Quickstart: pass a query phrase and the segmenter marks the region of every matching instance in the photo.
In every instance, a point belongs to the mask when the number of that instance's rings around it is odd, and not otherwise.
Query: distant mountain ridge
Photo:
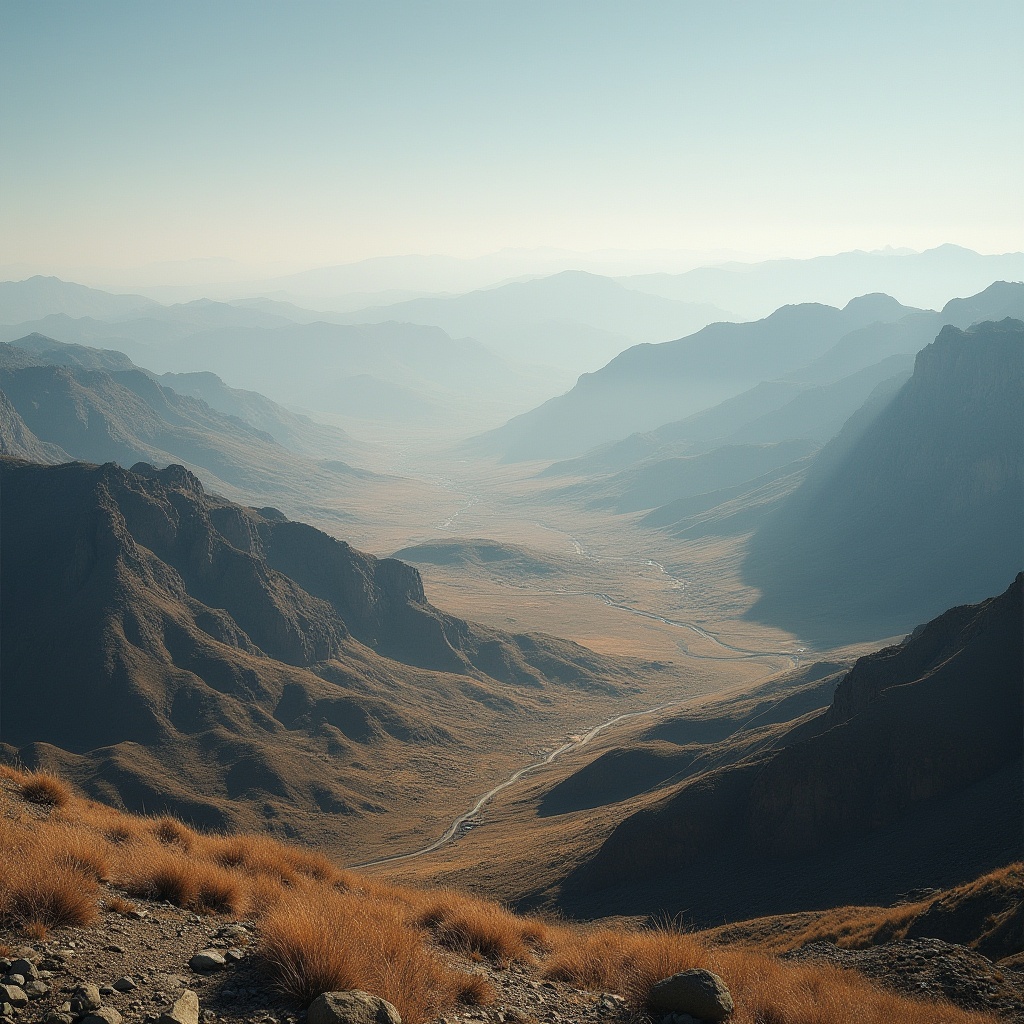
[[[598,372],[583,375],[572,390],[480,437],[474,442],[481,451],[496,453],[509,461],[568,457],[639,431],[651,430],[722,401],[760,382],[792,371],[825,353],[844,335],[872,323],[895,320],[912,311],[887,296],[862,296],[841,309],[815,304],[784,307],[759,322],[735,324],[715,323],[686,338],[655,345],[639,345],[622,352]]]
[[[981,254],[957,245],[946,244],[918,253],[855,251],[806,259],[782,259],[751,263],[728,263],[697,268],[682,274],[649,274],[618,278],[627,285],[671,298],[690,300],[695,296],[754,319],[786,303],[818,302],[837,305],[850,295],[884,291],[915,307],[936,308],[951,295],[974,293],[997,279],[1024,281],[1024,252],[991,255]],[[997,316],[989,311],[984,318]]]

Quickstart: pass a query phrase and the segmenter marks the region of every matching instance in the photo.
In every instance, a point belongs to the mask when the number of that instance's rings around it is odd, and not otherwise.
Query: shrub
[[[401,910],[393,904],[341,893],[323,886],[317,891],[289,894],[262,922],[261,956],[282,992],[306,1005],[324,991],[359,988],[393,1002],[406,1024],[421,1024],[455,1002],[463,981],[424,947],[417,931],[407,926]]]
[[[70,786],[56,775],[45,771],[37,771],[28,774],[21,786],[21,793],[24,798],[31,802],[56,808],[61,808],[67,805],[71,799],[72,793]]]
[[[16,881],[8,884],[4,902],[7,916],[24,928],[41,926],[47,929],[65,926],[84,926],[93,923],[98,915],[97,902],[100,891],[95,879],[67,865],[46,864],[38,862],[21,863],[16,874]]]
[[[529,942],[547,936],[548,928],[540,922],[527,921],[512,914],[499,904],[477,899],[449,890],[443,890],[428,899],[418,915],[417,923],[432,932],[436,941],[445,948],[469,954],[476,954],[496,962],[525,961],[530,959]]]

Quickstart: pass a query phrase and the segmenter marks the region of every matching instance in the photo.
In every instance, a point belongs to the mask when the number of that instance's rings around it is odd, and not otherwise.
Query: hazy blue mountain
[[[370,323],[388,320],[436,325],[455,337],[470,336],[483,342],[512,360],[567,367],[576,373],[601,366],[620,351],[640,342],[661,341],[690,333],[714,321],[733,319],[728,312],[706,303],[683,303],[631,290],[609,278],[579,271],[566,271],[550,277],[511,283],[458,296],[432,296],[391,305],[359,310],[351,314],[351,322]]]
[[[140,295],[123,295],[110,293],[53,277],[35,276],[23,281],[0,281],[0,324],[17,324],[38,319],[54,313],[61,313],[71,317],[109,317],[160,309],[158,304]]]
[[[888,357],[896,355],[914,355],[934,338],[943,325],[950,324],[963,328],[983,320],[1001,320],[1008,316],[1018,319],[1024,318],[1024,283],[996,282],[970,298],[949,300],[939,312],[920,310],[888,325],[873,325],[845,336],[831,349],[816,360],[790,375],[792,379],[821,383],[835,380]]]
[[[63,366],[113,371],[132,370],[141,371],[178,394],[200,399],[216,411],[239,419],[258,430],[267,433],[289,450],[317,458],[351,460],[365,454],[364,447],[339,428],[320,423],[290,411],[259,393],[229,387],[213,373],[171,374],[156,375],[144,368],[136,366],[126,354],[112,350],[101,350],[75,344],[66,344],[34,333],[13,343],[0,343],[0,367],[10,369],[41,365]]]
[[[141,369],[118,371],[93,370],[64,366],[40,365],[17,368],[0,368],[0,387],[31,433],[40,440],[59,447],[73,459],[96,463],[115,462],[127,467],[141,461],[161,465],[184,462],[215,488],[249,496],[270,496],[292,506],[307,501],[311,493],[337,487],[342,481],[368,475],[339,461],[315,462],[283,447],[273,437],[238,418],[217,412],[202,400],[181,395],[161,385]]]
[[[906,630],[957,601],[979,599],[1024,565],[1024,533],[1021,528],[1024,505],[1024,322],[1009,319],[979,324],[964,331],[948,325],[917,357],[913,376],[891,400],[858,412],[819,455],[804,482],[752,538],[743,572],[762,593],[750,616],[829,642],[887,636]]]
[[[985,256],[955,245],[943,245],[921,253],[877,252],[855,251],[803,260],[786,259],[752,263],[731,263],[695,269],[683,274],[649,274],[620,278],[626,285],[677,300],[709,302],[750,318],[759,317],[784,304],[815,302],[839,305],[850,295],[883,291],[912,306],[937,309],[950,295],[972,294],[998,279],[1017,281],[1024,279],[1024,252]]]
[[[361,395],[362,411],[355,410],[356,416],[387,420],[396,408],[403,423],[418,409],[424,419],[443,423],[467,421],[469,426],[492,423],[551,394],[552,386],[545,374],[512,366],[483,345],[470,339],[454,340],[437,327],[394,323],[347,325],[320,322],[297,324],[272,314],[221,303],[200,302],[165,308],[159,316],[112,321],[51,315],[36,322],[0,328],[0,340],[14,340],[38,331],[63,342],[123,351],[136,363],[159,373],[213,372],[233,387],[257,391],[298,408],[344,416],[350,414],[345,401],[363,374],[412,395],[410,402],[374,405]]]
[[[911,311],[887,296],[869,295],[852,300],[842,309],[814,304],[783,307],[763,320],[744,324],[716,323],[680,340],[654,345],[638,345],[620,354],[598,372],[582,376],[572,390],[476,439],[479,449],[513,460],[563,458],[583,452],[599,444],[655,428],[717,404],[765,380],[785,374],[817,358],[848,333],[872,323],[894,322]]]

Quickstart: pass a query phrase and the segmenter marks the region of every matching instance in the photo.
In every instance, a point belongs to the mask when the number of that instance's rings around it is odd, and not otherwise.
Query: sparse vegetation
[[[271,984],[304,1005],[327,989],[361,988],[391,1001],[408,1024],[422,1024],[459,1004],[488,1006],[495,994],[486,976],[454,969],[446,960],[442,949],[501,964],[516,961],[534,966],[541,975],[586,989],[618,992],[640,1011],[654,982],[684,968],[705,967],[724,977],[736,1002],[735,1024],[981,1024],[992,1019],[943,1004],[917,1002],[880,990],[855,973],[817,965],[784,963],[755,948],[713,945],[707,937],[666,929],[587,928],[520,917],[498,904],[447,889],[431,892],[391,886],[337,867],[322,855],[290,847],[265,837],[203,835],[173,818],[150,819],[121,813],[76,796],[58,779],[67,800],[44,811],[25,791],[42,773],[0,770],[8,796],[0,815],[0,914],[25,937],[40,939],[56,928],[87,925],[96,920],[101,903],[108,912],[131,914],[136,908],[123,894],[166,900],[189,910],[251,916],[259,921],[259,954]],[[114,892],[100,888],[106,878]]]

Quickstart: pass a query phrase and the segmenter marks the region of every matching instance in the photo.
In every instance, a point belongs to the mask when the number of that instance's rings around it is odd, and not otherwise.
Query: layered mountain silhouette
[[[714,324],[680,341],[630,348],[596,373],[582,376],[574,389],[478,438],[477,448],[509,460],[571,457],[638,432],[658,432],[658,442],[717,438],[727,440],[730,433],[756,417],[780,409],[803,389],[840,384],[833,396],[821,396],[825,407],[835,399],[844,419],[866,395],[865,383],[907,372],[907,362],[947,324],[964,327],[983,319],[1024,318],[1024,284],[997,282],[971,298],[951,300],[939,312],[906,308],[884,295],[864,295],[841,310],[812,304],[782,308],[763,320],[746,324]],[[836,420],[818,413],[817,433],[837,429]]]
[[[0,328],[0,340],[15,341],[34,332],[66,343],[121,351],[137,363],[159,373],[212,372],[234,387],[255,391],[292,407],[346,416],[353,414],[348,401],[355,378],[371,378],[380,387],[400,388],[412,393],[420,404],[419,422],[442,422],[484,409],[493,423],[495,404],[523,408],[552,393],[552,386],[540,372],[513,365],[477,341],[468,338],[454,339],[438,327],[394,322],[354,325],[320,321],[297,323],[280,314],[257,307],[199,300],[174,306],[157,306],[138,315],[75,317],[60,313]],[[391,408],[370,405],[369,418],[388,421]],[[478,397],[486,392],[487,403]]]
[[[753,535],[744,565],[745,578],[762,592],[750,615],[828,642],[887,636],[910,629],[960,598],[978,600],[1024,564],[1021,516],[1024,505],[1024,322],[1009,320],[982,323],[964,331],[948,326],[917,357],[913,375],[891,400],[865,406],[819,454],[802,484]]]
[[[915,631],[903,643],[860,659],[838,683],[828,708],[802,715],[786,725],[761,727],[752,743],[730,748],[728,739],[663,722],[650,732],[663,759],[669,742],[677,744],[675,779],[643,807],[621,822],[589,861],[567,878],[559,898],[566,909],[596,913],[677,911],[702,922],[856,902],[887,902],[914,886],[953,884],[1019,856],[1022,786],[1021,767],[1024,696],[1022,629],[1024,575],[1018,575],[1006,592],[979,604],[955,607]],[[684,746],[697,740],[707,743],[698,759]]]
[[[648,431],[724,401],[766,379],[782,376],[824,354],[848,333],[874,323],[895,321],[912,311],[887,296],[871,295],[854,299],[842,309],[816,304],[783,307],[763,320],[743,324],[716,323],[678,341],[634,346],[622,353],[597,372],[583,375],[572,390],[478,438],[479,449],[513,460],[565,458],[636,432]]]
[[[15,369],[38,365],[48,365],[111,371],[140,371],[179,395],[202,400],[215,411],[238,419],[272,437],[286,448],[311,457],[338,459],[361,455],[365,447],[339,428],[318,422],[287,409],[257,392],[228,387],[216,374],[205,372],[181,374],[168,373],[157,375],[137,365],[123,352],[60,342],[39,334],[31,334],[12,343],[0,343],[0,368]]]
[[[417,571],[394,559],[376,559],[272,509],[253,510],[213,497],[187,469],[75,464],[48,467],[5,458],[2,472],[4,740],[8,756],[59,767],[95,796],[137,809],[173,811],[201,824],[266,827],[338,844],[345,836],[345,821],[414,798],[442,748],[458,745],[483,757],[515,716],[544,714],[550,689],[620,691],[633,685],[623,668],[570,643],[535,635],[510,635],[450,617],[427,603]]]
[[[725,309],[699,302],[681,302],[633,290],[607,277],[581,271],[568,271],[530,281],[517,281],[457,296],[428,296],[390,305],[364,308],[349,315],[352,323],[373,323],[392,321],[436,325],[454,337],[474,337],[513,361],[551,365],[575,371],[598,368],[629,345],[678,337],[716,321],[734,319]]]

